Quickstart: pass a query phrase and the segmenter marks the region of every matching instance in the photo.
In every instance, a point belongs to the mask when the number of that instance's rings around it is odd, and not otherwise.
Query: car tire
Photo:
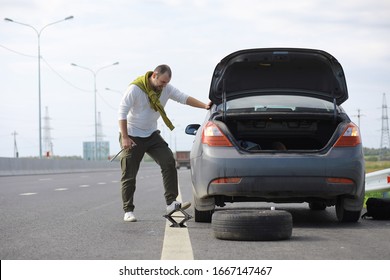
[[[194,211],[194,216],[195,222],[207,223],[211,223],[212,217],[214,211],[210,210],[206,211],[200,211],[195,208]]]
[[[341,222],[345,222],[349,223],[358,222],[358,219],[359,221],[361,215],[361,211],[350,211],[345,209],[344,206],[344,198],[340,198],[337,200],[336,207],[336,213],[337,219]]]
[[[325,210],[327,206],[326,205],[325,203],[321,202],[310,202],[309,205],[310,210],[317,211],[321,211]]]
[[[289,212],[281,210],[267,210],[245,209],[239,210],[234,209],[230,210],[216,211],[212,217],[212,227],[214,232],[214,236],[219,239],[232,240],[255,241],[269,241],[289,239],[292,234],[292,216]]]

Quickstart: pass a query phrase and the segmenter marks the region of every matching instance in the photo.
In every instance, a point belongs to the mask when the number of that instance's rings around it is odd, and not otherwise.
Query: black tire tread
[[[194,209],[195,222],[206,223],[211,223],[213,212],[212,210],[206,211],[200,211],[195,208]]]
[[[289,212],[280,210],[225,210],[223,211],[216,211],[212,217],[212,227],[214,232],[214,236],[219,239],[234,240],[256,241],[260,240],[265,241],[281,240],[290,238],[292,234],[292,217]]]

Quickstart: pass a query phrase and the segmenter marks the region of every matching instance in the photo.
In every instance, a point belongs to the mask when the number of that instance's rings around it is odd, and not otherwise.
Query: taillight
[[[221,131],[216,124],[211,121],[207,123],[203,129],[202,138],[202,143],[211,146],[232,146],[232,144],[228,139]]]
[[[347,184],[354,184],[354,181],[348,178],[347,178],[330,177],[326,179],[328,183]]]
[[[242,178],[240,177],[222,177],[224,178],[219,178],[212,181],[211,180],[211,184],[239,184],[241,182]]]
[[[337,141],[334,147],[352,147],[362,143],[361,140],[359,128],[354,124],[350,123],[344,131],[343,133]]]

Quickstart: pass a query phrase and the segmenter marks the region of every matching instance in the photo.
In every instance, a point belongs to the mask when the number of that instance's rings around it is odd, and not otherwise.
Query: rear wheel
[[[361,215],[361,209],[356,211],[354,211],[346,210],[345,207],[346,202],[346,198],[345,198],[339,197],[336,204],[336,211],[337,219],[341,222],[357,222],[359,219]]]
[[[211,223],[211,219],[214,212],[215,206],[215,201],[214,197],[201,198],[197,197],[196,193],[195,192],[193,188],[193,192],[194,212],[194,218],[195,222],[210,223]]]
[[[212,210],[204,211],[200,211],[195,208],[194,210],[194,214],[195,222],[211,223],[212,217],[214,211]]]

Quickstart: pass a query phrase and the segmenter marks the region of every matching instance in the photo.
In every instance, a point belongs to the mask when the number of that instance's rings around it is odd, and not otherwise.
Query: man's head
[[[162,91],[163,88],[170,82],[172,74],[172,72],[169,66],[164,64],[156,67],[152,74],[150,78],[150,81],[151,85],[155,91]]]

